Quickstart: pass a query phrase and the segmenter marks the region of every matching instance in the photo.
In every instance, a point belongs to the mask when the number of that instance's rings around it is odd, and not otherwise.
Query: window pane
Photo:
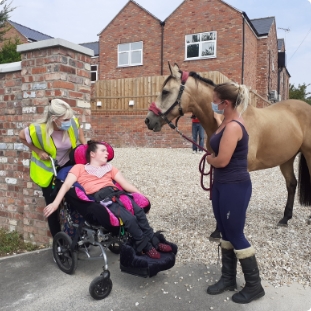
[[[216,33],[214,32],[206,32],[208,33],[204,33],[200,36],[202,36],[201,39],[201,41],[203,41],[216,40]]]
[[[188,45],[187,48],[187,58],[198,57],[199,55],[199,44],[191,44],[193,45]]]
[[[119,44],[118,47],[118,51],[120,52],[125,51],[129,51],[130,49],[130,44],[128,43],[124,44]]]
[[[186,42],[188,43],[199,42],[200,40],[200,34],[195,34],[191,35],[187,35],[186,38]]]
[[[97,80],[96,77],[97,76],[96,72],[91,72],[91,81],[96,81]]]
[[[200,56],[208,56],[215,55],[215,45],[213,41],[213,43],[209,42],[205,42],[207,43],[202,43],[202,55]]]
[[[129,63],[129,53],[125,52],[126,53],[119,53],[119,64],[120,66],[124,65],[128,65]]]
[[[97,65],[91,65],[91,71],[97,71]]]
[[[133,50],[142,49],[143,45],[143,43],[141,42],[134,42],[136,43],[132,43],[131,46],[131,50]]]
[[[133,53],[132,51],[131,58],[131,63],[134,64],[140,64],[142,63],[141,56],[141,51],[134,51]]]

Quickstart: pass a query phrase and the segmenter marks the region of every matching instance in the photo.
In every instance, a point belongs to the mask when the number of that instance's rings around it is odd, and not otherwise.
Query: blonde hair
[[[214,92],[216,92],[220,100],[228,100],[232,102],[233,104],[233,108],[238,108],[236,107],[241,106],[240,112],[240,116],[246,110],[248,106],[249,96],[249,92],[248,88],[244,85],[242,84],[240,85],[236,83],[232,82],[226,82],[228,83],[223,83],[218,85],[214,88]]]
[[[48,106],[45,107],[44,116],[35,123],[40,124],[46,124],[46,137],[48,145],[50,141],[50,137],[54,131],[53,122],[56,119],[60,117],[64,117],[64,119],[71,119],[73,116],[73,111],[69,104],[64,101],[60,99],[53,99]],[[65,138],[67,131],[64,131],[63,136],[63,142]]]

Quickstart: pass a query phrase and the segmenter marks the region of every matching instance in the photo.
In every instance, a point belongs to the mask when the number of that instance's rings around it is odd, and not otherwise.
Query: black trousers
[[[134,215],[124,208],[124,207],[117,203],[113,203],[108,207],[114,215],[122,219],[125,228],[131,235],[135,241],[140,241],[146,237],[151,240],[154,234],[153,230],[149,224],[144,210],[135,204],[133,203]]]
[[[58,208],[55,212],[50,215],[47,219],[49,228],[52,236],[54,237],[57,233],[61,231],[60,221],[59,214],[59,210]],[[41,187],[43,193],[43,197],[45,198],[46,205],[47,205],[53,202],[57,194],[57,193],[53,188],[53,178],[52,180],[48,187]],[[61,167],[57,167],[57,173],[61,168],[72,165],[69,161]]]
[[[48,225],[52,236],[54,237],[57,233],[61,231],[61,228],[59,218],[59,209],[56,210],[56,211],[52,213],[48,218],[47,216]],[[54,189],[52,188],[53,180],[52,181],[48,187],[42,188],[43,195],[45,199],[46,205],[47,205],[53,202],[55,198],[56,194],[56,192],[53,196]]]

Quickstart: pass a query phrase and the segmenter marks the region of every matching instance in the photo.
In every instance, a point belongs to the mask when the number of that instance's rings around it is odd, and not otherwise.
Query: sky
[[[17,8],[10,15],[10,19],[15,22],[56,38],[61,38],[76,43],[81,43],[98,41],[98,35],[118,13],[126,4],[129,0],[12,0],[12,6]],[[245,12],[250,19],[275,16],[278,38],[284,38],[285,42],[287,58],[287,68],[291,76],[290,83],[298,87],[298,84],[311,84],[311,4],[311,0],[226,0],[225,2],[239,10]],[[162,21],[166,19],[183,1],[181,0],[136,0],[136,2]],[[306,89],[311,93],[311,85]]]

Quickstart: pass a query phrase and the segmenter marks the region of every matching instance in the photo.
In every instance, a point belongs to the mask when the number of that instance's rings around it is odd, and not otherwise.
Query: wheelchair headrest
[[[70,158],[70,162],[73,164],[86,164],[87,162],[86,157],[86,153],[88,146],[87,144],[83,145],[82,143],[81,145],[79,145],[71,151],[69,156]],[[102,144],[106,146],[108,154],[108,162],[112,160],[114,157],[114,150],[111,145],[105,142],[99,142]]]

